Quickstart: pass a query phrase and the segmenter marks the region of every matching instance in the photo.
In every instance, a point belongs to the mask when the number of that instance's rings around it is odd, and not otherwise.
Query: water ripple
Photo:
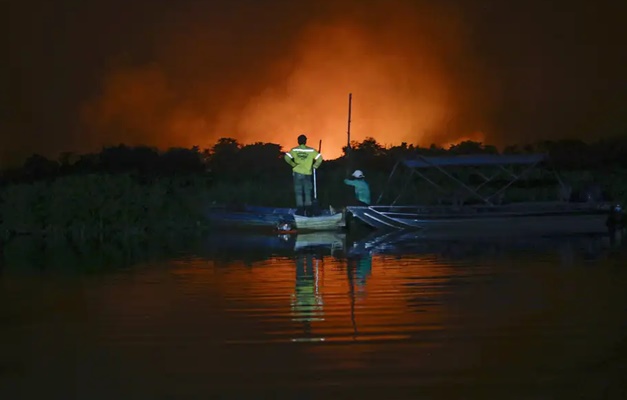
[[[460,257],[460,244],[437,243],[430,248],[424,242],[381,246],[378,251],[338,254],[323,250],[264,256],[241,261],[247,249],[215,257],[211,250],[117,272],[83,276],[26,276],[5,274],[2,279],[2,343],[12,343],[0,362],[0,383],[15,393],[37,393],[37,381],[62,389],[72,387],[86,398],[109,398],[125,393],[145,394],[166,393],[172,398],[202,397],[210,393],[243,393],[249,390],[237,383],[244,382],[259,393],[281,393],[291,396],[296,389],[327,395],[349,396],[338,387],[351,387],[355,395],[380,394],[409,398],[411,389],[451,398],[493,396],[509,399],[507,387],[534,398],[577,392],[600,383],[615,385],[612,377],[626,366],[627,274],[624,252],[605,253],[591,262],[589,253],[580,250],[605,246],[533,246],[524,252],[503,249],[485,254],[470,246],[473,256]],[[80,384],[62,373],[79,370]]]

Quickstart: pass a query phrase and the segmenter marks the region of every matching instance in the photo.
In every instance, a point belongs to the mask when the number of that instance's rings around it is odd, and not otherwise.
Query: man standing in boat
[[[313,169],[317,169],[323,161],[322,155],[316,150],[306,145],[307,137],[302,133],[298,138],[298,145],[285,154],[284,159],[292,168],[295,195],[297,211],[298,215],[312,216],[314,211],[312,205],[312,199],[313,183],[312,179]]]
[[[361,170],[355,170],[352,175],[352,179],[344,179],[344,183],[347,185],[353,186],[355,190],[355,198],[352,205],[369,206],[371,202],[371,196],[369,184],[365,180],[365,176]]]

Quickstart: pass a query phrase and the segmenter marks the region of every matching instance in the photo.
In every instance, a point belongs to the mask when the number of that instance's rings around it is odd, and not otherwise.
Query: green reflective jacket
[[[318,168],[323,160],[322,155],[316,150],[305,145],[300,145],[291,149],[289,152],[285,153],[284,159],[292,168],[293,172],[295,172],[306,175],[312,175],[312,168]]]

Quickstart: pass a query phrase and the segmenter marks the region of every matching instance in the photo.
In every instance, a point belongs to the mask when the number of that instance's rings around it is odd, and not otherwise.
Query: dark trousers
[[[294,172],[293,175],[296,204],[297,208],[311,206],[312,204],[312,198],[313,184],[311,175],[306,175]]]

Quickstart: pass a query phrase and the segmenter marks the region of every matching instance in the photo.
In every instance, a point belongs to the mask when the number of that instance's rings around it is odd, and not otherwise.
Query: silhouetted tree
[[[72,173],[74,168],[73,166],[75,162],[80,158],[72,152],[61,152],[58,157],[59,169],[59,174],[64,175]]]
[[[521,154],[525,151],[519,147],[521,146],[515,145],[507,145],[509,146],[505,146],[503,150],[503,154]]]
[[[238,161],[243,171],[244,171],[252,177],[264,178],[271,177],[275,178],[280,175],[288,176],[289,169],[283,160],[284,154],[281,149],[280,145],[258,142],[253,144],[244,146],[240,149]]]
[[[427,149],[419,149],[418,152],[419,154],[431,156],[435,156],[448,154],[448,150],[445,149],[435,144],[431,144],[429,148]]]
[[[200,173],[205,172],[205,166],[203,161],[203,157],[198,146],[195,146],[190,149],[182,148],[171,148],[164,153],[161,157],[161,171],[169,174]]]
[[[387,158],[385,148],[381,145],[372,137],[367,137],[363,142],[351,142],[350,165],[351,169],[364,169],[366,165],[369,168],[381,168],[383,167],[382,163],[385,163],[384,158]]]
[[[402,142],[400,146],[393,146],[389,148],[386,152],[388,157],[390,157],[395,160],[411,158],[416,154],[418,148],[411,144],[409,146],[406,142]]]
[[[22,168],[24,177],[30,180],[35,180],[55,177],[59,170],[59,165],[56,161],[50,160],[45,157],[38,154],[32,154],[25,162]]]
[[[119,144],[118,146],[112,147],[104,147],[100,153],[99,159],[102,170],[106,172],[123,172],[131,170],[135,163],[131,148],[123,144]]]
[[[237,178],[238,162],[238,157],[241,146],[237,140],[232,138],[220,138],[212,148],[210,152],[209,167],[212,174],[216,180],[231,180]]]
[[[450,147],[449,152],[453,155],[458,155],[481,154],[497,154],[498,152],[495,146],[485,145],[481,142],[471,141],[470,140],[461,142]]]
[[[162,152],[155,148],[147,146],[130,147],[123,144],[104,148],[98,153],[77,155],[70,152],[60,153],[57,162],[35,153],[26,160],[21,167],[2,171],[2,184],[7,184],[53,178],[60,175],[88,173],[108,173],[129,172],[146,177],[156,177],[163,174],[185,175],[203,173],[209,170],[213,179],[231,183],[249,181],[259,182],[259,178],[271,177],[283,179],[289,177],[289,170],[283,162],[283,153],[280,145],[260,142],[244,146],[232,138],[220,138],[210,149],[200,150],[197,145],[190,149],[175,147]],[[370,136],[361,142],[353,141],[350,148],[344,146],[345,155],[337,160],[325,160],[319,175],[320,181],[339,179],[356,168],[388,173],[397,160],[421,155],[428,156],[473,154],[483,153],[498,154],[496,147],[473,141],[465,141],[445,149],[434,144],[427,148],[415,146],[404,142],[399,145],[386,148]],[[627,168],[627,137],[620,136],[589,143],[579,140],[549,140],[524,144],[510,144],[503,150],[503,154],[534,153],[548,153],[555,168],[576,171],[601,171],[609,175],[620,173],[620,168]]]
[[[78,159],[72,166],[72,171],[75,173],[90,173],[97,172],[99,166],[100,158],[98,154],[89,153],[89,154],[80,155]]]

